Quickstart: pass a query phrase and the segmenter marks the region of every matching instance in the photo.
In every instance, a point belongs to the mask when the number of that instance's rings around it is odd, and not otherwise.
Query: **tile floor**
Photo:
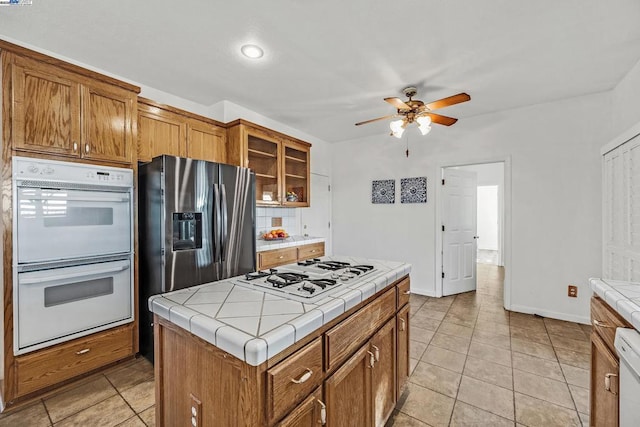
[[[412,375],[387,426],[540,426],[589,426],[589,365],[590,361],[589,326],[505,311],[502,307],[503,268],[486,264],[478,264],[478,291],[438,299],[411,295],[411,359]]]
[[[68,387],[63,391],[47,397],[16,411],[0,415],[0,427],[9,426],[15,427],[64,426],[100,427],[105,426],[138,427],[155,426],[155,403],[153,366],[142,357],[120,365],[80,381]]]
[[[589,326],[507,312],[502,307],[503,268],[478,263],[478,291],[437,299],[415,295],[411,296],[411,365],[413,372],[388,426],[515,426],[588,426],[589,350]],[[113,368],[67,387],[64,391],[42,399],[22,409],[0,416],[0,426],[155,426],[153,367],[143,358]]]

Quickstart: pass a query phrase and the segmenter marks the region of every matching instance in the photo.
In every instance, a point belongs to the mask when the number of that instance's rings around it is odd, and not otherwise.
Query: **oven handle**
[[[101,275],[111,273],[116,273],[130,269],[129,265],[126,265],[114,268],[101,269],[90,271],[85,271],[81,272],[57,275],[49,276],[45,278],[27,278],[19,279],[19,284],[22,285],[38,284],[81,277],[86,277],[90,276]]]
[[[98,202],[129,202],[129,197],[97,197],[93,198],[84,196],[82,197],[70,197],[58,198],[54,197],[34,196],[22,196],[21,199],[24,200],[35,200],[58,201],[75,201]]]

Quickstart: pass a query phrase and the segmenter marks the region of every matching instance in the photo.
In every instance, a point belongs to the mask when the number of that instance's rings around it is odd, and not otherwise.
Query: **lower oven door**
[[[121,260],[36,271],[18,273],[17,290],[16,336],[14,349],[16,354],[21,354],[132,321],[133,317],[131,258]]]

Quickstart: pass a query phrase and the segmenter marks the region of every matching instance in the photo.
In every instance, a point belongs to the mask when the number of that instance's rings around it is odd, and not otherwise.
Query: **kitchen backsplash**
[[[290,235],[301,235],[301,223],[300,210],[295,208],[286,208],[256,207],[256,231],[258,235],[262,234],[273,229],[282,228]],[[272,218],[282,218],[282,226],[272,226]]]

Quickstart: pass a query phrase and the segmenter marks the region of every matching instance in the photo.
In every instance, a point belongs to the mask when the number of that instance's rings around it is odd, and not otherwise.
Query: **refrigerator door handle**
[[[216,263],[221,260],[221,253],[220,249],[221,243],[221,234],[220,227],[221,223],[220,212],[220,192],[218,184],[214,184],[213,187],[214,194],[213,201],[214,205],[213,208],[214,214],[212,220],[213,240],[214,262]]]
[[[227,206],[226,187],[223,183],[220,186],[220,202],[222,214],[221,216],[222,220],[222,227],[221,238],[220,242],[221,254],[221,261],[226,261],[226,251],[228,243],[228,217]]]

